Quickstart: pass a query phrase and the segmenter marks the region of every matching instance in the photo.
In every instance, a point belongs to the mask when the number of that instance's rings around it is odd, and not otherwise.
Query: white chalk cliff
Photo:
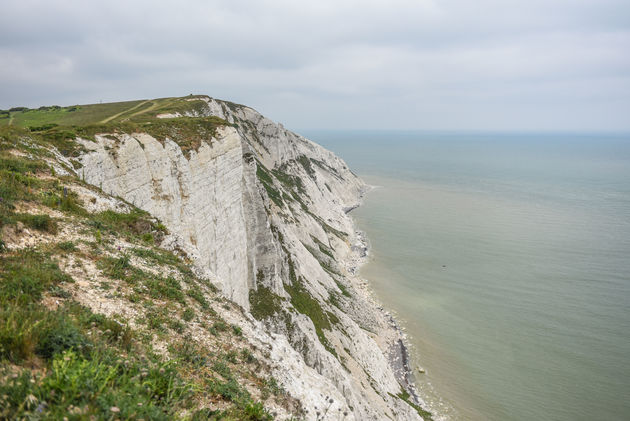
[[[418,403],[407,369],[407,358],[401,335],[393,319],[372,300],[364,281],[354,275],[363,251],[361,238],[347,212],[359,204],[366,186],[343,162],[331,152],[267,119],[251,108],[202,96],[205,104],[187,117],[216,116],[228,122],[194,149],[184,151],[176,141],[167,138],[160,141],[145,133],[97,135],[95,141],[81,141],[87,150],[80,158],[82,166],[80,174],[84,180],[145,210],[161,220],[172,234],[164,239],[163,247],[181,250],[191,257],[198,272],[211,278],[226,296],[244,308],[243,332],[249,340],[267,348],[274,375],[290,394],[300,400],[308,420],[419,420],[419,412],[406,401]],[[167,118],[187,118],[178,114],[161,116]]]

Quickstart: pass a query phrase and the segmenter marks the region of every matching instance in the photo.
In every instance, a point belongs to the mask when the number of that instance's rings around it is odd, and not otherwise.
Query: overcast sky
[[[37,1],[3,1],[0,17],[0,108],[18,106],[65,105],[183,95],[200,93],[249,105],[290,128],[382,128],[528,130],[630,130],[630,1],[622,0],[425,0],[209,1]]]

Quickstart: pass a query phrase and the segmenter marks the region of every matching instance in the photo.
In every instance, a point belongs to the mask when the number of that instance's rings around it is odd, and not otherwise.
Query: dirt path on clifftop
[[[99,122],[99,124],[104,124],[128,112],[138,108],[139,107],[151,101],[147,100],[146,100],[126,110],[122,111]]]

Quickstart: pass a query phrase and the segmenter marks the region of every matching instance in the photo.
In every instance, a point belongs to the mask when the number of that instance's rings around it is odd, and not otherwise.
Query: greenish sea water
[[[418,376],[420,388],[432,408],[448,420],[630,420],[630,135],[565,134],[517,134],[307,131],[304,135],[341,155],[355,172],[376,187],[352,215],[371,241],[371,260],[361,271],[383,304],[396,313],[409,334],[415,361],[428,371]]]

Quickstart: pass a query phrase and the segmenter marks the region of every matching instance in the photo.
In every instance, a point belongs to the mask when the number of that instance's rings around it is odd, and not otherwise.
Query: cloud
[[[285,0],[244,1],[123,2],[117,0],[93,2],[65,1],[24,1],[5,4],[0,19],[0,108],[21,105],[67,104],[202,93],[251,105],[289,127],[445,128],[450,129],[572,129],[629,130],[630,123],[625,115],[630,105],[630,6],[619,0],[480,0],[474,3],[462,0],[381,0],[296,2]]]

